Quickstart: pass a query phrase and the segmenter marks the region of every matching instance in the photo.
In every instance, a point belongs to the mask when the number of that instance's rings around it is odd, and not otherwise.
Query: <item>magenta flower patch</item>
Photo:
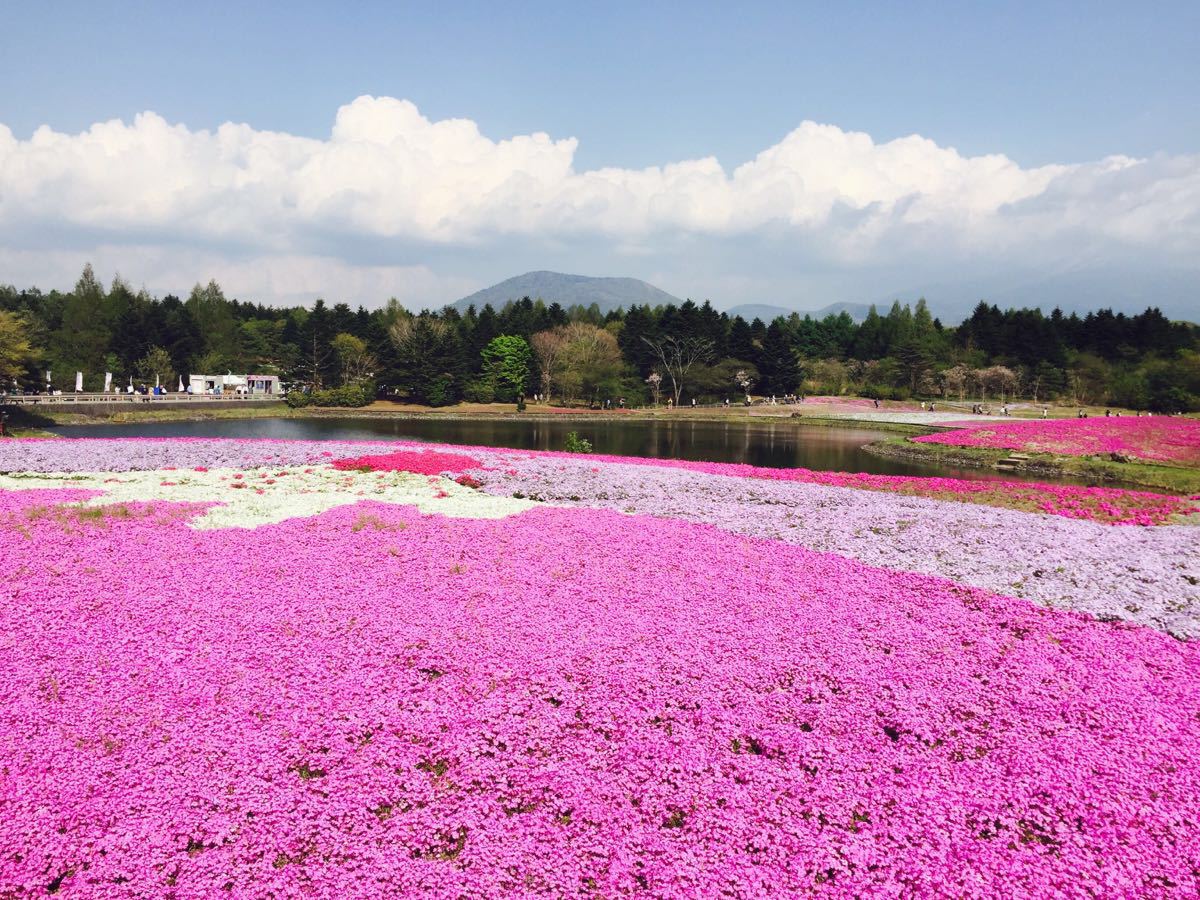
[[[953,431],[911,438],[917,442],[969,447],[997,448],[1075,456],[1118,454],[1148,461],[1174,463],[1193,466],[1200,465],[1200,419],[1158,416],[1142,417],[1094,417],[1086,419],[1024,420],[981,424],[963,423],[965,427]]]
[[[875,482],[874,477],[681,465],[472,449],[469,454],[374,443],[16,441],[0,444],[0,486],[0,896],[665,896],[1189,896],[1200,890],[1200,644],[1171,638],[1196,634],[1197,528],[1108,528],[1084,518],[940,502],[958,486]],[[1034,603],[1089,610],[1115,622]]]
[[[339,470],[369,469],[375,471],[399,471],[419,474],[434,475],[446,472],[457,473],[483,466],[479,460],[462,454],[433,451],[417,451],[403,450],[385,454],[366,455],[358,457],[336,460],[332,465]]]
[[[0,688],[3,692],[0,893],[96,896],[342,896],[715,895],[1149,895],[1196,892],[1200,810],[1199,648],[1142,627],[1108,624],[925,576],[892,572],[773,540],[751,539],[705,525],[596,510],[540,508],[497,521],[453,519],[371,501],[252,530],[195,531],[164,502],[94,517],[56,509],[53,493],[0,493],[0,553],[11,575],[0,586]]]

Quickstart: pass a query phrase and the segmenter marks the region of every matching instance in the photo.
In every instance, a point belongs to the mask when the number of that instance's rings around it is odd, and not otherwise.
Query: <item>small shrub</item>
[[[565,438],[565,451],[571,453],[592,453],[592,443],[585,438],[581,438],[577,432],[573,431],[567,434]]]
[[[312,403],[312,399],[310,395],[300,390],[293,390],[286,393],[285,401],[288,406],[293,409],[306,407]]]

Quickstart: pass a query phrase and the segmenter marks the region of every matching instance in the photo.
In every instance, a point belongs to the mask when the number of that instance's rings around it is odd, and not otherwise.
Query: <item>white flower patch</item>
[[[271,471],[261,469],[242,472],[234,469],[190,470],[156,470],[123,472],[27,473],[17,476],[0,474],[0,490],[71,488],[102,491],[101,495],[74,505],[94,507],[118,503],[162,501],[218,504],[192,518],[189,525],[195,529],[252,528],[289,519],[315,516],[333,508],[365,500],[416,507],[420,512],[458,518],[501,519],[538,505],[529,500],[494,496],[458,484],[448,478],[394,471],[378,472],[340,471],[328,466],[312,467],[284,467]]]

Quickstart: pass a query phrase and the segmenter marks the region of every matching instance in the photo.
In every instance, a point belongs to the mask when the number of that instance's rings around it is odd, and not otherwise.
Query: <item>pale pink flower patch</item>
[[[811,470],[803,468],[779,469],[732,463],[716,463],[682,460],[595,455],[588,458],[627,465],[680,469],[730,477],[819,484],[1016,508],[1113,525],[1159,525],[1200,511],[1193,498],[1127,489],[985,479],[882,475]],[[572,459],[572,454],[545,452],[537,454],[540,459]],[[516,475],[516,470],[509,469],[505,474]]]

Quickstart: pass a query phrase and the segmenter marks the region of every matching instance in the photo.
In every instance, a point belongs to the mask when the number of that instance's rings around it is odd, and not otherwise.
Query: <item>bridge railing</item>
[[[137,403],[234,403],[252,401],[283,401],[283,395],[259,393],[191,394],[184,392],[171,392],[160,395],[92,392],[65,392],[61,394],[22,394],[18,393],[0,394],[0,404],[25,405],[35,405],[97,403],[124,404]]]

